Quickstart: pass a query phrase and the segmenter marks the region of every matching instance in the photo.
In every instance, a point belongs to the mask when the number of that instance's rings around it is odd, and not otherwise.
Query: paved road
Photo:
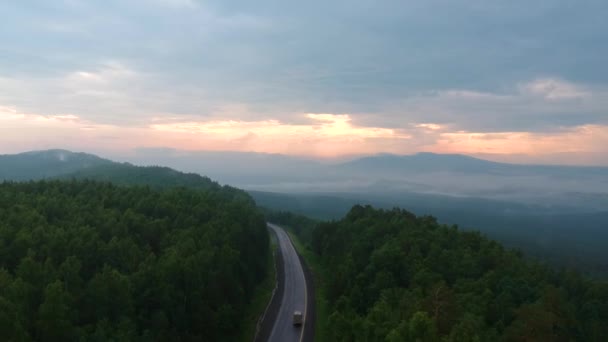
[[[269,342],[298,342],[302,340],[304,325],[296,328],[293,324],[293,312],[297,310],[304,314],[304,321],[306,317],[307,292],[305,276],[300,260],[286,232],[278,226],[271,224],[267,225],[277,234],[279,245],[279,249],[282,254],[284,262],[284,292],[279,311],[270,335]]]

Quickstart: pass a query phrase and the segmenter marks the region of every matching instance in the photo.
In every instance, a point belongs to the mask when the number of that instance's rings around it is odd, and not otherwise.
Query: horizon
[[[418,2],[413,1],[380,3],[363,0],[330,4],[314,1],[289,5],[270,1],[227,3],[215,0],[91,1],[68,0],[49,3],[2,3],[0,9],[6,16],[0,59],[0,154],[62,146],[69,150],[87,150],[100,155],[127,156],[142,148],[165,148],[188,151],[223,151],[273,153],[325,161],[340,160],[383,153],[407,155],[423,152],[467,155],[491,161],[522,164],[608,166],[608,73],[604,66],[608,50],[601,42],[606,41],[608,4],[601,2],[569,4],[549,1],[497,4],[471,0]]]
[[[608,168],[608,164],[570,164],[550,163],[516,162],[488,159],[483,156],[463,154],[461,153],[441,153],[425,151],[421,151],[408,154],[401,154],[382,152],[373,154],[359,155],[351,155],[327,158],[317,158],[309,156],[290,155],[286,154],[266,152],[244,151],[179,150],[170,148],[153,148],[135,149],[126,154],[110,154],[84,150],[73,150],[65,148],[55,147],[57,148],[39,149],[22,151],[11,153],[5,153],[0,150],[0,156],[9,156],[22,155],[34,153],[59,152],[65,152],[75,154],[85,154],[119,163],[124,162],[138,164],[134,160],[140,157],[156,158],[179,157],[189,157],[193,159],[203,158],[212,154],[216,156],[227,155],[259,155],[283,158],[290,158],[294,160],[310,162],[329,165],[353,162],[354,161],[377,157],[413,157],[421,155],[430,155],[439,157],[448,156],[455,156],[475,159],[487,162],[511,165],[532,166],[579,167],[585,168],[590,167],[595,167]],[[158,166],[173,168],[173,165],[159,165]]]

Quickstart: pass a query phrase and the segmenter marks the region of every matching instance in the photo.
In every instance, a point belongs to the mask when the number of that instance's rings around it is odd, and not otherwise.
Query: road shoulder
[[[313,274],[309,268],[303,256],[299,252],[292,240],[291,242],[295,249],[303,269],[306,285],[307,292],[306,309],[306,316],[303,328],[304,330],[304,334],[300,342],[313,342],[315,335],[315,327],[316,319],[315,308],[316,304],[315,291],[315,284]],[[290,241],[292,238],[290,234]]]
[[[253,341],[256,342],[265,342],[269,339],[281,305],[284,292],[284,280],[285,276],[284,267],[284,263],[282,253],[280,252],[280,248],[277,248],[275,254],[275,262],[277,285],[264,315],[259,323],[259,327]],[[271,234],[275,234],[274,230],[270,229]]]

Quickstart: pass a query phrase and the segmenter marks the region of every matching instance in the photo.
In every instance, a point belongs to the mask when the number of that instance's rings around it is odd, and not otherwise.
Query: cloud
[[[584,125],[601,125],[608,124],[608,87],[601,85],[584,85],[566,81],[556,78],[544,78],[518,82],[497,92],[484,92],[465,89],[452,89],[417,93],[388,105],[374,114],[355,116],[355,123],[363,125],[376,125],[382,127],[392,127],[400,123],[418,123],[431,122],[439,125],[448,126],[453,130],[459,130],[483,132],[509,132],[514,131],[547,132]]]
[[[0,106],[0,148],[3,153],[14,153],[28,150],[64,147],[74,150],[97,151],[119,151],[137,147],[129,141],[142,141],[146,135],[146,130],[138,127],[124,127],[93,122],[72,114],[55,114],[45,115],[23,112],[13,107]],[[117,138],[113,141],[107,141],[106,136],[113,136]]]
[[[115,61],[110,61],[102,63],[94,70],[86,70],[76,71],[69,73],[65,76],[66,81],[74,83],[76,87],[94,83],[103,84],[107,84],[122,80],[128,80],[136,77],[136,72],[119,62]]]
[[[176,8],[185,8],[190,9],[198,7],[199,3],[194,0],[154,0],[151,2],[166,6]]]
[[[583,125],[549,133],[520,132],[491,132],[455,131],[446,126],[429,123],[415,124],[406,129],[393,129],[355,125],[349,114],[305,114],[310,122],[297,124],[281,122],[277,120],[250,121],[232,120],[184,121],[155,119],[141,126],[127,126],[106,124],[89,121],[72,114],[41,115],[25,113],[10,107],[0,106],[0,152],[17,152],[26,149],[39,149],[61,147],[77,150],[97,151],[123,155],[138,148],[163,146],[181,150],[196,150],[262,152],[289,154],[324,158],[348,155],[359,155],[383,152],[406,154],[425,151],[479,155],[499,160],[509,160],[508,156],[515,156],[518,161],[539,160],[566,163],[570,160],[591,164],[606,164],[598,156],[608,156],[608,125]]]
[[[333,157],[344,154],[367,153],[373,153],[378,147],[376,143],[380,141],[392,140],[398,142],[412,138],[407,134],[391,129],[372,127],[354,127],[348,114],[314,114],[310,113],[304,116],[312,120],[312,124],[296,124],[282,123],[276,120],[258,121],[222,121],[161,123],[150,125],[151,129],[160,132],[186,135],[199,142],[189,148],[207,149],[209,141],[222,145],[222,149],[230,149],[261,152],[307,155],[314,155],[320,157]]]
[[[590,125],[584,125],[563,130],[558,132],[546,133],[520,132],[481,133],[473,132],[445,132],[440,134],[436,147],[437,150],[451,152],[470,154],[514,154],[537,155],[550,154],[555,152],[566,153],[580,153],[606,151],[604,144],[608,142],[608,126]]]
[[[608,3],[596,0],[573,4],[551,0],[495,2],[478,0],[382,1],[361,0],[329,2],[316,0],[294,3],[271,0],[249,1],[142,0],[2,2],[0,11],[4,14],[0,39],[0,104],[28,113],[43,113],[46,118],[67,113],[78,117],[83,126],[148,132],[150,125],[177,125],[191,130],[217,128],[214,124],[232,122],[229,147],[238,148],[264,140],[258,130],[316,128],[304,131],[310,141],[344,130],[363,140],[359,147],[365,152],[410,151],[434,146],[439,133],[471,132],[490,136],[526,133],[532,139],[608,124],[608,68],[604,68],[607,57]],[[175,135],[167,144],[203,146],[190,130],[183,139],[167,130],[163,136]],[[283,150],[310,153],[298,143],[293,142]],[[328,122],[305,113],[333,113]],[[346,142],[329,154],[354,150]],[[209,141],[209,148],[218,148],[228,140]],[[392,138],[385,130],[411,139]],[[348,119],[342,119],[338,113],[348,113]],[[273,144],[257,145],[277,149]]]
[[[442,128],[442,126],[437,124],[431,123],[422,123],[418,124],[413,125],[418,128],[421,128],[427,130],[434,131],[441,130]]]
[[[146,147],[166,146],[181,149],[228,150],[269,152],[330,157],[342,154],[365,153],[373,153],[377,147],[376,141],[384,145],[388,140],[397,142],[409,139],[409,135],[390,129],[371,127],[358,127],[352,125],[349,115],[319,114],[306,114],[313,124],[297,124],[282,123],[276,120],[258,121],[246,121],[226,120],[222,121],[160,122],[153,120],[147,125],[137,126],[122,126],[93,122],[71,114],[45,115],[24,113],[12,107],[0,106],[0,144],[6,152],[15,152],[7,147],[12,146],[9,142],[17,140],[23,145],[30,145],[36,149],[60,146],[75,149],[90,149],[118,151]]]
[[[571,83],[555,79],[539,79],[529,83],[521,85],[521,91],[524,93],[528,93],[532,95],[541,97],[548,100],[558,100],[581,99],[591,96],[592,95],[579,86]]]

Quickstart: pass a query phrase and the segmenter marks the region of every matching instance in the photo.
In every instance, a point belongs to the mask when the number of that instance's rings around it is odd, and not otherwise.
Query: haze
[[[604,1],[514,1],[492,2],[476,0],[306,2],[157,0],[153,1],[63,1],[2,2],[0,40],[0,153],[53,148],[88,151],[114,157],[131,158],[140,148],[166,148],[189,151],[236,151],[274,153],[311,158],[340,158],[381,153],[410,154],[423,151],[468,154],[500,162],[608,165],[608,71],[605,65],[608,55],[608,4]]]

